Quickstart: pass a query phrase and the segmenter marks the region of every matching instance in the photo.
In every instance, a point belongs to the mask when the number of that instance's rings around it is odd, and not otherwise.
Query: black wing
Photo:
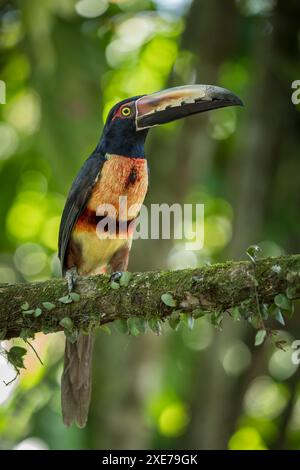
[[[58,250],[58,254],[60,259],[63,275],[65,271],[65,258],[70,236],[76,222],[83,211],[91,195],[93,187],[97,180],[101,172],[102,167],[105,161],[105,157],[98,153],[94,153],[86,160],[72,185],[66,201],[61,220],[59,233]]]

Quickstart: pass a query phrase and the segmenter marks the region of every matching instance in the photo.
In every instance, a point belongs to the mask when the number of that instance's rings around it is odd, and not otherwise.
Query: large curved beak
[[[190,115],[199,113],[214,109],[230,106],[243,106],[242,101],[230,91],[220,87],[208,85],[187,85],[168,89],[139,98],[136,102],[136,130],[146,129],[158,125],[170,122]]]

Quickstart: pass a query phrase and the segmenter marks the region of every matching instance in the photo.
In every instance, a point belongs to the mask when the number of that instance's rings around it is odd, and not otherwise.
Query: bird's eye
[[[124,117],[129,117],[131,114],[131,109],[129,107],[126,107],[122,108],[121,112]]]

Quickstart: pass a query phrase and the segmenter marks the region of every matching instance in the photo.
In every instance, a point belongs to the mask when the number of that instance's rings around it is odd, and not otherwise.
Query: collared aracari
[[[111,109],[107,118],[100,141],[91,156],[85,161],[70,190],[62,216],[59,235],[59,255],[63,273],[66,277],[71,291],[75,274],[84,275],[98,274],[102,272],[118,273],[127,270],[133,232],[131,222],[137,217],[147,191],[148,183],[148,169],[144,151],[144,145],[149,129],[154,126],[170,122],[194,114],[214,109],[242,104],[241,100],[228,90],[219,87],[206,85],[193,85],[173,88],[148,95],[136,96],[120,102]],[[73,344],[67,340],[64,359],[64,369],[62,377],[62,411],[64,423],[70,426],[74,421],[81,427],[86,425],[91,391],[91,378],[92,336],[79,334],[77,341]],[[102,237],[97,228],[100,217],[97,212],[97,207],[104,204],[109,204],[116,208],[115,221],[116,226],[128,227],[127,237],[121,237],[117,228],[115,237],[108,237],[104,232]],[[130,220],[121,220],[119,210],[119,196],[126,196],[128,207],[134,205],[135,210],[130,216]]]

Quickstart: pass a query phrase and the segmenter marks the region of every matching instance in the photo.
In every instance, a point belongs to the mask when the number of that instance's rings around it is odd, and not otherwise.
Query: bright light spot
[[[145,94],[151,93],[156,90],[160,88],[161,80],[161,76],[157,73],[149,73],[149,67],[141,61],[139,65],[132,75],[130,74],[124,74],[122,78],[122,82],[121,86],[124,94],[126,95]]]
[[[25,94],[20,94],[15,97],[5,108],[4,115],[8,122],[14,126],[18,130],[27,134],[32,134],[37,130],[40,120],[40,99],[38,95],[34,92],[29,92]]]
[[[176,11],[179,13],[183,11],[191,2],[191,0],[155,0],[155,2],[160,9],[169,11],[173,12]]]
[[[108,64],[112,67],[117,67],[125,61],[132,57],[132,49],[128,47],[128,45],[121,39],[117,39],[112,41],[111,41],[106,48],[105,53]]]
[[[24,181],[21,181],[21,185],[28,186],[32,180],[35,189],[41,188],[41,192],[33,191],[23,191],[19,193],[14,203],[8,213],[6,222],[9,234],[19,241],[31,241],[35,239],[39,242],[42,238],[51,249],[54,248],[54,238],[57,237],[57,217],[61,215],[64,199],[60,194],[52,193],[43,194],[46,189],[46,182],[41,174],[42,178],[35,178]],[[45,236],[45,230],[49,228],[49,234]]]
[[[243,13],[248,16],[253,15],[264,15],[270,13],[276,4],[276,0],[237,0],[237,3]]]
[[[159,418],[159,429],[162,434],[169,437],[176,437],[183,434],[189,421],[189,416],[186,408],[184,404],[180,402],[176,402],[178,403],[173,403],[166,407],[162,412]]]
[[[210,323],[206,318],[199,318],[195,323],[193,330],[191,331],[186,328],[182,331],[183,340],[186,346],[190,349],[196,351],[201,351],[206,349],[210,345],[213,338],[214,333],[214,329]]]
[[[179,269],[192,268],[197,267],[198,263],[196,254],[192,251],[185,250],[183,247],[180,246],[176,247],[175,245],[175,247],[171,249],[169,253],[167,262],[170,269]]]
[[[5,81],[10,84],[15,83],[21,83],[29,77],[30,71],[30,64],[28,59],[26,55],[22,54],[14,54],[6,65],[3,69],[1,74]]]
[[[177,57],[178,47],[175,41],[167,38],[156,37],[149,43],[143,52],[142,57],[143,62],[154,71],[156,70],[162,73],[168,72],[173,65]]]
[[[248,347],[241,341],[237,340],[227,349],[224,355],[222,362],[225,372],[230,376],[237,376],[241,374],[250,364],[251,360],[251,354]]]
[[[245,427],[240,429],[235,433],[233,435],[230,439],[227,447],[231,450],[263,450],[267,449],[260,435],[256,429],[251,427]]]
[[[18,247],[15,253],[14,258],[15,264],[17,268],[20,272],[26,276],[30,276],[35,275],[39,273],[46,267],[47,261],[47,256],[43,248],[39,245],[31,243],[27,243]]]
[[[117,31],[118,34],[129,47],[140,47],[155,31],[155,21],[150,17],[142,16],[137,17],[133,17],[119,24]]]
[[[14,450],[49,450],[49,448],[44,441],[39,438],[31,437],[24,440],[17,444],[14,448]]]
[[[103,117],[105,119],[110,108],[119,101],[126,97],[134,95],[152,93],[162,88],[176,59],[178,47],[175,40],[159,36],[151,40],[143,49],[140,54],[138,62],[132,61],[127,65],[114,70],[104,74],[102,79],[105,92]]]
[[[204,231],[205,229],[205,238],[204,236],[205,243],[205,247],[213,251],[218,251],[224,248],[229,242],[231,238],[232,233],[232,229],[231,224],[229,220],[223,217],[215,216],[210,216],[205,219]]]
[[[3,283],[12,283],[16,282],[16,276],[15,272],[11,267],[4,265],[0,265],[0,282]]]
[[[9,385],[7,387],[3,381],[7,382],[11,381],[15,376],[16,372],[12,365],[7,362],[5,358],[1,355],[0,356],[0,378],[1,376],[0,385],[0,404],[2,404],[9,398],[18,382],[18,379],[17,379]]]
[[[287,351],[277,350],[272,355],[269,361],[268,369],[270,373],[275,379],[280,380],[285,380],[292,376],[296,371],[298,369],[298,365],[294,364],[291,359],[291,350]]]
[[[107,9],[109,5],[108,1],[106,0],[81,0],[76,3],[75,8],[77,13],[81,16],[87,18],[94,18],[99,16],[103,14]]]
[[[236,128],[236,114],[234,110],[230,109],[219,109],[218,111],[210,114],[209,117],[209,122],[208,131],[211,137],[216,140],[224,140],[231,136],[234,132]]]
[[[204,204],[205,206],[205,213],[206,217],[210,216],[211,215],[217,215],[222,216],[230,220],[230,222],[233,218],[233,209],[231,205],[226,200],[219,198],[215,198],[207,197],[207,199]]]
[[[287,397],[283,386],[275,383],[270,377],[262,377],[253,381],[252,384],[246,393],[244,403],[247,414],[254,417],[259,418],[273,419],[279,415],[285,407],[287,402]]]
[[[13,155],[16,150],[18,146],[19,140],[17,132],[15,131],[13,127],[6,123],[0,122],[0,143],[1,141],[0,150],[0,160],[4,160],[8,158],[12,155]]]
[[[129,19],[124,21],[118,25],[117,33],[128,48],[134,49],[140,47],[151,35],[155,30],[155,23],[149,18],[140,16],[142,17],[133,17]]]
[[[18,240],[25,240],[34,238],[38,234],[45,215],[44,212],[44,202],[42,197],[39,193],[31,192],[19,193],[18,198],[9,211],[7,217],[7,230],[12,236]]]

